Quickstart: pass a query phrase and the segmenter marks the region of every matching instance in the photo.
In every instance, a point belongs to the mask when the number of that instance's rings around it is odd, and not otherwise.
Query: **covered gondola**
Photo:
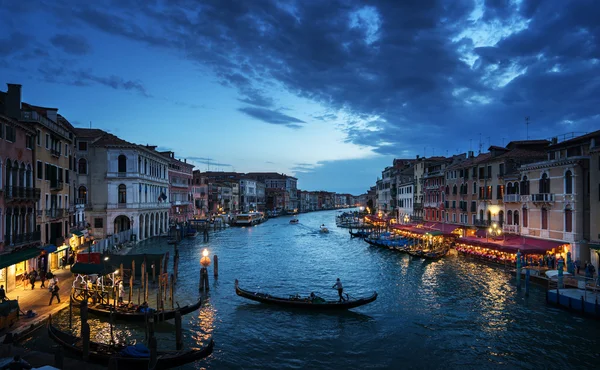
[[[109,361],[115,361],[117,366],[124,369],[143,369],[145,370],[149,368],[150,357],[146,348],[139,349],[139,346],[115,345],[104,344],[91,341],[89,343],[89,358],[94,361],[108,365]],[[211,339],[209,343],[201,349],[197,349],[176,351],[157,351],[157,360],[154,369],[167,369],[187,364],[204,359],[212,353],[215,342]],[[53,326],[50,319],[47,327],[49,337],[64,348],[78,355],[83,355],[83,342],[81,338],[62,331]]]
[[[265,293],[253,292],[242,289],[239,286],[238,280],[236,278],[235,283],[236,295],[258,302],[277,305],[284,307],[308,309],[313,310],[342,310],[349,309],[365,305],[374,301],[377,299],[377,292],[374,292],[371,296],[364,298],[350,298],[344,301],[333,300],[329,301],[322,299],[301,298],[296,296],[291,296],[288,298],[273,296]]]
[[[371,232],[363,230],[360,230],[356,232],[353,232],[351,229],[349,232],[351,238],[366,238],[370,236]]]
[[[186,305],[177,309],[160,310],[146,309],[143,312],[135,308],[130,309],[126,306],[114,306],[110,304],[97,304],[89,303],[88,308],[89,312],[97,316],[110,317],[112,311],[113,318],[117,320],[138,321],[144,321],[147,316],[153,317],[155,322],[174,319],[178,309],[182,315],[183,315],[193,312],[199,309],[201,305],[201,299],[194,303]],[[72,295],[71,300],[75,303],[80,303],[83,298],[84,297]]]

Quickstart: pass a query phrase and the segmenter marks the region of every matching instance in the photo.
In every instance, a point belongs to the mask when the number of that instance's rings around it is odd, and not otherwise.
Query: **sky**
[[[299,188],[363,194],[396,158],[458,154],[525,139],[542,139],[600,129],[600,1],[588,0],[467,0],[339,1],[127,0],[85,1],[63,0],[0,0],[0,83],[23,84],[23,102],[55,108],[75,126],[101,128],[133,143],[156,145],[194,163],[198,169],[242,172],[273,171],[297,176]]]

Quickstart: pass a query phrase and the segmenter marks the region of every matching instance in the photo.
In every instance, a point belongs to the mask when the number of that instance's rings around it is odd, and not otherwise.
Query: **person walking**
[[[338,291],[339,298],[339,302],[345,301],[345,299],[343,296],[343,286],[340,280],[340,278],[337,278],[336,282],[333,286],[332,288],[336,288]]]
[[[40,288],[45,288],[46,274],[44,271],[40,271],[39,275],[40,277],[41,284]]]
[[[6,293],[3,285],[0,285],[0,302],[3,302],[7,300]]]
[[[51,296],[49,304],[50,306],[55,296],[57,299],[58,303],[60,303],[60,298],[58,294],[59,290],[59,288],[58,284],[54,284],[53,286],[52,284],[52,289]]]
[[[34,290],[35,286],[35,282],[37,279],[37,272],[36,270],[32,270],[29,274],[29,280],[32,288],[30,289]]]

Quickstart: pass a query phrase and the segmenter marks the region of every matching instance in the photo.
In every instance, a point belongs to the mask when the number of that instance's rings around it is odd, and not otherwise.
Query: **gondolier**
[[[332,288],[336,288],[338,290],[339,298],[340,298],[339,302],[345,301],[345,299],[343,296],[343,286],[340,280],[340,278],[337,278],[337,280],[335,284],[334,284]]]

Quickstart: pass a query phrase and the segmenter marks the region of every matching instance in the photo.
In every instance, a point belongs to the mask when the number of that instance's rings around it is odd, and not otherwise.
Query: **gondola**
[[[298,308],[314,310],[343,310],[358,307],[372,302],[377,299],[377,292],[374,292],[370,297],[353,299],[353,298],[340,302],[336,300],[329,301],[323,300],[318,303],[307,298],[301,298],[292,296],[289,298],[278,297],[263,293],[247,291],[240,288],[237,278],[235,281],[235,289],[238,296],[259,302],[277,305],[292,308]]]
[[[355,238],[357,237],[361,238],[365,238],[369,236],[372,233],[370,232],[360,230],[356,232],[349,231],[351,238]]]
[[[128,310],[117,308],[113,314],[113,318],[117,320],[138,321],[144,321],[146,317],[146,313],[133,310]],[[99,316],[109,317],[111,314],[112,305],[108,304],[88,304],[88,311],[93,314]],[[153,311],[149,316],[153,316],[155,322],[174,319],[177,309],[169,309],[171,310]],[[178,309],[182,315],[184,315],[196,311],[201,305],[201,298],[196,303],[184,306]],[[72,295],[71,300],[76,303],[80,303],[81,300]]]
[[[125,369],[148,369],[149,365],[150,357],[132,357],[120,353],[128,346],[122,344],[116,345],[111,345],[89,341],[89,358],[94,361],[108,364],[111,360],[116,361],[117,367]],[[157,351],[157,361],[154,369],[167,369],[187,364],[204,359],[213,352],[214,342],[212,338],[207,345],[200,349],[195,349],[184,351]],[[66,349],[81,356],[83,355],[83,350],[82,339],[60,330],[53,326],[50,318],[47,327],[49,337]]]

